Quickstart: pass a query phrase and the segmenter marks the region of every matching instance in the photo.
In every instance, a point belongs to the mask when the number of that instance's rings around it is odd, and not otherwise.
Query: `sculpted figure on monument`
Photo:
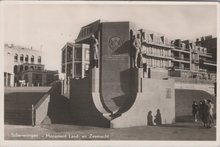
[[[96,40],[95,35],[92,35],[91,38],[91,44],[90,42],[91,47],[92,61],[93,59],[92,63],[92,67],[98,67],[98,47],[99,43],[97,39]]]
[[[136,38],[134,35],[133,43],[134,49],[135,47],[135,52],[134,65],[136,68],[141,66],[140,65],[140,64],[142,60],[142,55],[141,50],[142,52],[141,40],[139,35],[138,33]],[[139,58],[139,63],[138,61]]]

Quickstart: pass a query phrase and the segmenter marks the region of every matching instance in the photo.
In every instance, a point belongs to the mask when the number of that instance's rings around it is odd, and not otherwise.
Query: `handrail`
[[[46,94],[37,102],[38,103],[34,105],[34,109],[37,109],[45,100],[46,99],[47,99],[50,94],[46,93],[48,94]]]
[[[174,44],[174,48],[177,49],[186,51],[190,51],[191,50],[186,48],[175,46]]]
[[[56,82],[52,84],[52,86],[46,94],[44,94],[44,96],[34,105],[34,109],[37,109],[44,101],[54,90],[57,86],[58,84],[57,83],[59,82]]]
[[[216,64],[216,62],[215,61],[207,60],[203,60],[204,62]]]
[[[191,61],[190,60],[189,58],[183,58],[174,56],[170,56],[173,57],[175,59],[187,61]]]

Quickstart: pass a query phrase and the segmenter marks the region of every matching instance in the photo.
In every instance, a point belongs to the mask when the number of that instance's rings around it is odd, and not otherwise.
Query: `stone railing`
[[[34,105],[32,105],[32,111],[31,109],[32,113],[31,112],[32,119],[32,126],[39,125],[45,118],[48,114],[48,109],[51,96],[52,97],[61,95],[61,84],[59,81],[53,84],[51,89]]]

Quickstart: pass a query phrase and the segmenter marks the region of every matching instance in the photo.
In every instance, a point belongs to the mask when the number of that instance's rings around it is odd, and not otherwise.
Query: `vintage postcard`
[[[1,60],[2,65],[1,124],[1,145],[6,146],[15,146],[19,145],[26,146],[34,145],[39,146],[156,146],[219,146],[218,126],[219,122],[218,107],[219,101],[217,91],[217,65],[219,41],[218,34],[219,18],[219,4],[215,2],[134,2],[124,1],[116,2],[110,1],[106,2],[84,1],[79,2],[43,1],[32,1],[8,2],[4,1],[0,3],[1,23]]]

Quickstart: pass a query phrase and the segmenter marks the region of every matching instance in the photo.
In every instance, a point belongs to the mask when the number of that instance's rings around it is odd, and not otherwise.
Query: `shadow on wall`
[[[51,124],[49,123],[56,124],[71,124],[72,122],[70,112],[70,100],[64,96],[61,95],[61,84],[60,84],[51,92],[49,105],[48,107],[48,111],[47,118],[41,123],[44,124]]]
[[[115,104],[119,107],[123,106],[130,97],[130,81],[129,83],[130,79],[130,69],[127,69],[127,70],[120,72],[120,80],[118,84],[120,84],[120,91],[121,89],[124,94],[120,96],[112,98]]]
[[[120,108],[118,112],[116,113],[121,114],[127,111],[131,108],[134,103],[136,99],[137,93],[137,83],[135,81],[135,77],[133,69],[128,69],[126,70],[121,72],[120,75],[120,82],[122,83],[126,83],[126,81],[128,85],[122,84],[121,83],[121,88],[125,95],[121,95],[123,96],[113,98],[113,100],[117,106],[120,106]]]
[[[72,118],[72,122],[77,125],[92,126],[106,127],[109,128],[110,126],[110,121],[108,120],[99,112],[94,104],[93,100],[93,96],[91,90],[91,88],[90,79],[86,78],[82,79],[80,79],[78,80],[72,79],[70,82],[70,87],[71,91],[70,96],[70,103],[71,107],[69,107],[71,112],[69,118]],[[98,97],[94,97],[94,99],[100,98]]]

